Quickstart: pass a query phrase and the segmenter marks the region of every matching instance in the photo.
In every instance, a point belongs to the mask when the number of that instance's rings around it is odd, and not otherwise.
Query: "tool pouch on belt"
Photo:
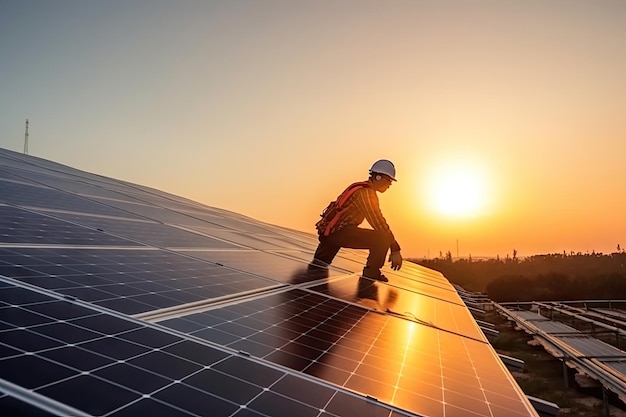
[[[369,182],[357,182],[352,184],[339,195],[335,201],[330,202],[320,215],[321,219],[315,224],[319,237],[325,237],[329,235],[332,229],[341,217],[344,206],[348,199],[359,189],[369,186]]]

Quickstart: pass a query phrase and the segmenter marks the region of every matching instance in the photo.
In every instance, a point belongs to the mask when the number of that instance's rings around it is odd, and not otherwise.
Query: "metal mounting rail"
[[[571,311],[571,307],[557,303],[541,303],[535,303],[540,309],[544,308],[550,311],[554,311],[572,318],[589,324],[593,327],[596,326],[605,329],[604,333],[610,332],[615,334],[617,347],[621,349],[620,340],[620,336],[626,336],[626,329],[620,327],[613,324],[610,324],[590,318],[578,312]],[[597,333],[601,333],[601,331],[596,331]]]
[[[617,394],[621,401],[626,402],[626,375],[615,368],[611,367],[609,363],[616,362],[623,363],[626,359],[626,353],[608,344],[605,345],[611,348],[615,354],[603,355],[590,355],[580,351],[581,347],[576,348],[570,344],[573,340],[587,339],[601,345],[605,343],[584,334],[572,332],[565,335],[551,334],[539,328],[542,323],[551,322],[547,319],[543,321],[539,320],[528,320],[520,316],[516,312],[494,302],[494,308],[501,314],[513,321],[536,339],[546,350],[569,366],[574,368],[599,382],[605,389]],[[564,373],[567,370],[564,365]]]
[[[559,311],[565,314],[571,315],[575,314],[575,317],[585,321],[594,320],[594,324],[602,323],[605,325],[611,325],[617,328],[626,329],[626,322],[623,320],[617,319],[595,309],[574,307],[561,303],[550,303],[549,305],[559,308],[566,311]],[[626,330],[624,330],[625,334]]]
[[[280,292],[286,288],[286,284],[278,284],[269,287],[242,292],[232,295],[227,295],[171,307],[169,307],[137,314],[130,317],[152,323],[171,318],[179,317],[203,311],[220,306],[224,305],[224,303],[232,302],[244,298],[249,298],[256,295],[267,295],[274,292]]]

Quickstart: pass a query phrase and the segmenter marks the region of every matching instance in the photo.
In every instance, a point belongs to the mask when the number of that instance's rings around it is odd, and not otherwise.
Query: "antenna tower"
[[[27,118],[26,120],[25,125],[25,133],[24,150],[24,154],[28,154],[28,137],[29,135],[28,130],[28,126],[29,122]]]

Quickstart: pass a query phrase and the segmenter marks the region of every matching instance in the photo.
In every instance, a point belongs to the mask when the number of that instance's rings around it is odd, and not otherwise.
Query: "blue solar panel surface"
[[[0,149],[0,415],[21,416],[300,416],[537,416],[524,395],[502,363],[450,283],[440,273],[407,263],[401,271],[384,270],[390,283],[374,283],[357,277],[367,255],[360,251],[342,250],[329,270],[307,269],[317,242],[313,235],[268,224],[153,189],[84,172],[49,161]]]
[[[205,345],[145,323],[94,309],[81,303],[70,303],[60,297],[3,283],[0,294],[3,304],[0,308],[2,339],[0,354],[0,377],[7,392],[4,399],[6,410],[20,407],[19,399],[30,396],[40,401],[39,406],[48,412],[110,416],[154,415],[207,416],[298,415],[317,416],[322,409],[329,416],[354,404],[363,411],[389,415],[391,410],[351,394],[257,362],[250,358],[215,347]]]

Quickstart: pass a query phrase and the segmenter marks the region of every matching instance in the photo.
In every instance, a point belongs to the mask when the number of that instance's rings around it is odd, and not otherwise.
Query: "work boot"
[[[387,277],[382,274],[379,269],[365,267],[363,270],[363,274],[362,275],[363,277],[382,282],[387,282],[389,281]]]

